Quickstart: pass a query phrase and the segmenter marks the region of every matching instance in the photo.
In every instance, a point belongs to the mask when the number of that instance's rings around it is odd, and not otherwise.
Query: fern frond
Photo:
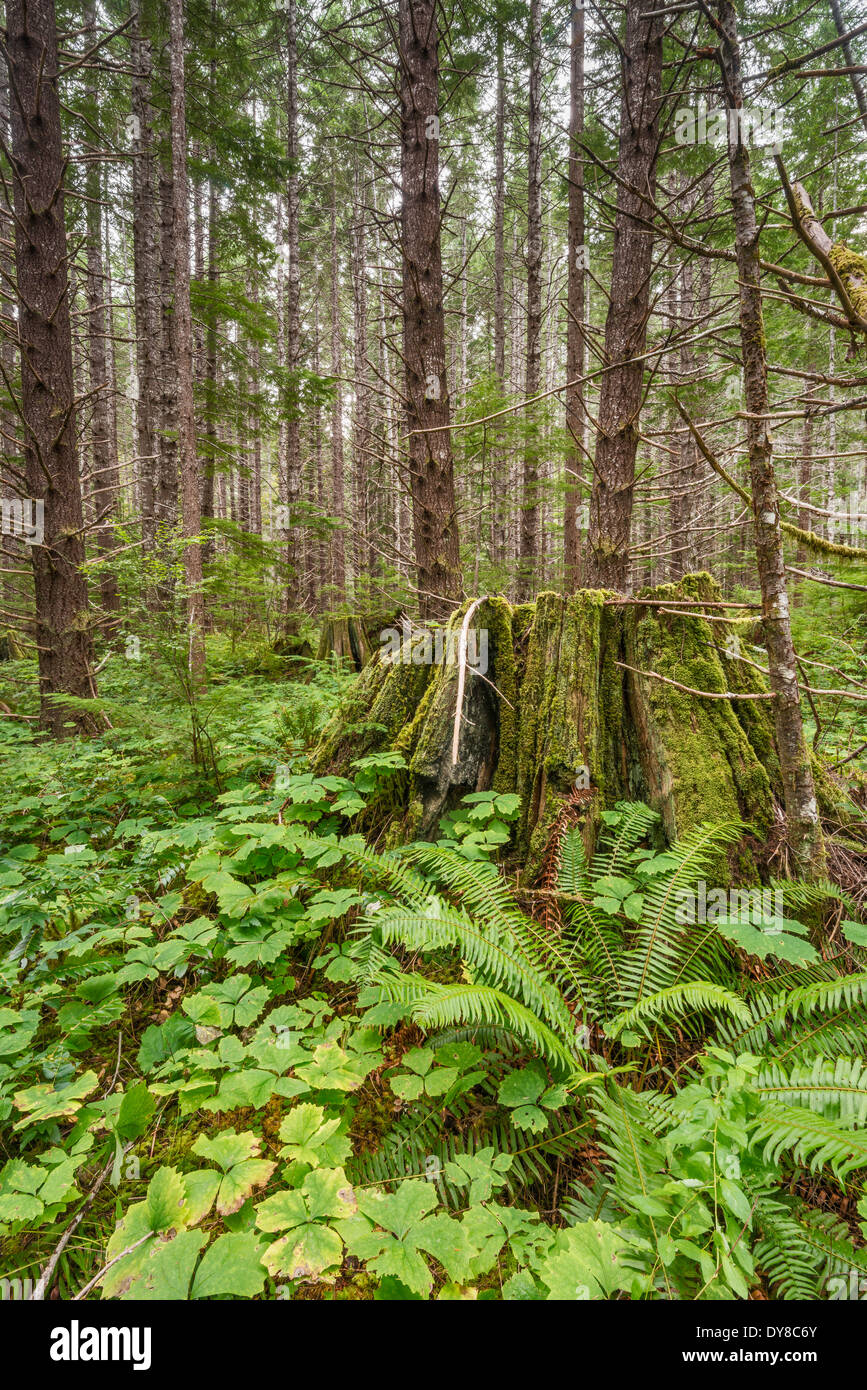
[[[739,840],[745,828],[741,822],[718,823],[695,826],[666,853],[672,862],[672,870],[652,881],[645,895],[641,918],[631,949],[625,954],[621,970],[623,989],[622,1008],[639,1003],[647,993],[654,993],[676,983],[702,978],[713,964],[726,958],[712,923],[691,927],[678,920],[683,904],[682,894],[690,890],[713,863],[725,846]]]
[[[622,818],[614,829],[605,828],[600,836],[600,842],[592,861],[590,872],[593,879],[616,873],[626,855],[645,839],[660,821],[659,813],[642,803],[622,803],[616,803],[615,810],[622,813]]]
[[[792,879],[772,879],[770,885],[771,889],[781,893],[786,907],[793,909],[796,914],[814,909],[820,909],[830,902],[841,902],[852,917],[857,916],[857,906],[852,898],[838,885],[829,879],[816,880],[808,882]]]
[[[665,988],[647,997],[632,1008],[621,1012],[606,1024],[605,1033],[614,1039],[623,1031],[638,1028],[649,1037],[650,1033],[649,1025],[658,1023],[663,1019],[682,1019],[688,1013],[728,1013],[742,1020],[749,1019],[748,1011],[738,996],[722,986],[706,981],[697,981]]]
[[[397,908],[377,913],[377,925],[384,944],[400,942],[413,952],[424,953],[453,947],[480,972],[486,982],[497,988],[505,987],[515,993],[543,1020],[566,1035],[574,1029],[574,1021],[559,991],[549,981],[515,945],[513,937],[506,929],[484,928],[466,913],[457,908],[440,911],[435,916],[429,913],[413,913]]]
[[[427,1031],[475,1025],[504,1027],[521,1039],[529,1048],[541,1054],[558,1073],[574,1074],[583,1067],[581,1052],[570,1050],[566,1043],[528,1008],[507,994],[490,986],[475,984],[441,984],[419,975],[399,974],[382,974],[377,982],[391,1002],[405,1001],[411,1005],[412,1018]]]
[[[775,1061],[763,1066],[750,1089],[770,1099],[803,1106],[830,1119],[853,1125],[863,1125],[867,1119],[867,1063],[861,1057],[830,1059],[819,1056],[810,1064],[793,1066],[788,1071]]]
[[[744,1000],[752,1017],[747,1027],[721,1022],[717,1032],[718,1041],[734,1050],[774,1056],[781,1062],[807,1061],[816,1056],[857,1055],[867,1052],[867,973],[841,975],[832,973],[831,978],[814,978],[828,973],[833,967],[826,963],[812,973],[813,977],[789,990],[754,990]]]
[[[788,1154],[796,1164],[816,1172],[827,1163],[841,1181],[853,1169],[867,1166],[867,1132],[844,1127],[842,1123],[797,1106],[779,1105],[765,1105],[752,1124],[753,1140],[764,1145],[764,1159],[778,1164],[783,1154]]]
[[[362,841],[360,835],[343,839],[341,846],[345,859],[356,866],[364,880],[387,888],[396,899],[421,905],[431,894],[431,885],[406,862],[406,858],[396,850],[381,852],[372,848]]]
[[[785,1300],[812,1300],[828,1298],[828,1278],[836,1276],[846,1277],[850,1268],[867,1275],[867,1251],[855,1249],[848,1238],[846,1226],[831,1213],[818,1212],[799,1202],[792,1206],[789,1201],[769,1199],[765,1197],[756,1205],[756,1224],[761,1236],[754,1249],[757,1267],[765,1273],[777,1298]]]
[[[559,889],[564,893],[576,896],[590,895],[591,883],[588,863],[581,829],[575,825],[567,830],[561,842],[559,867],[557,877]]]

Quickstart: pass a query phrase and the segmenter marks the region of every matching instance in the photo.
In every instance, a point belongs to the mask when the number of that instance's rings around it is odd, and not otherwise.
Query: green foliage
[[[738,827],[701,827],[663,852],[646,846],[657,820],[644,806],[609,811],[592,861],[574,832],[561,845],[562,929],[550,932],[528,914],[490,854],[515,806],[506,798],[475,793],[446,820],[443,839],[382,852],[358,833],[367,804],[403,772],[400,758],[359,758],[351,777],[312,776],[275,697],[241,737],[232,725],[252,677],[227,676],[211,718],[217,779],[180,751],[172,762],[130,721],[90,742],[45,747],[20,729],[2,745],[20,758],[18,787],[1,812],[9,846],[0,865],[3,994],[0,998],[0,1237],[34,1275],[103,1170],[108,1179],[86,1217],[88,1246],[63,1254],[58,1273],[65,1293],[117,1299],[296,1298],[310,1285],[384,1299],[744,1298],[762,1280],[777,1297],[826,1297],[830,1281],[867,1262],[844,1224],[794,1193],[799,1172],[846,1184],[865,1162],[867,976],[842,969],[860,950],[861,924],[850,917],[842,963],[762,958],[763,982],[745,980],[726,932],[714,923],[678,921],[677,904],[737,836]],[[603,1161],[562,1200],[563,1227],[545,1217],[557,1171],[590,1140]],[[316,698],[327,707],[340,692],[323,681]]]

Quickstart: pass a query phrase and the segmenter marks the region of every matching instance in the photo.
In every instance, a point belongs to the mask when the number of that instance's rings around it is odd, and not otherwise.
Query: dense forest
[[[334,0],[6,0],[0,31],[0,1146],[0,1299],[46,1302],[415,1300],[761,1303],[862,1299],[867,1272],[867,23],[843,0],[394,0],[354,9]]]

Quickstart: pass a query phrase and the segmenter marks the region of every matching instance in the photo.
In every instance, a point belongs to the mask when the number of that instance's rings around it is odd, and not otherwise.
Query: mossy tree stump
[[[515,792],[522,798],[516,845],[531,874],[541,861],[553,822],[576,788],[589,786],[596,811],[624,799],[644,800],[660,811],[666,834],[671,840],[701,821],[739,818],[750,823],[761,841],[769,833],[780,788],[768,687],[760,671],[737,655],[736,626],[711,576],[700,573],[625,601],[603,591],[582,591],[569,598],[546,592],[533,604],[513,607],[503,598],[484,599],[472,615],[472,624],[488,632],[488,667],[484,675],[467,672],[456,759],[452,756],[459,669],[456,661],[415,665],[408,645],[392,659],[376,653],[324,731],[314,759],[317,769],[346,770],[354,757],[378,750],[401,751],[409,768],[396,797],[400,838],[435,835],[438,818],[468,792],[488,789]],[[459,632],[466,609],[452,617],[448,632]],[[678,687],[722,697],[706,698]],[[666,605],[693,604],[676,612]]]
[[[319,660],[325,660],[330,657],[350,662],[356,671],[361,671],[370,659],[371,649],[369,638],[363,621],[358,615],[338,616],[333,615],[325,618],[321,630],[319,647],[317,655]]]

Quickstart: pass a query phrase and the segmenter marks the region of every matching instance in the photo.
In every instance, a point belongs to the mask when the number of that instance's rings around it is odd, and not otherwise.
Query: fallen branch
[[[781,530],[807,548],[820,554],[858,560],[867,562],[867,548],[855,547],[829,541],[812,532],[785,521],[778,517]],[[675,406],[703,456],[713,469],[755,514],[752,496],[729,473],[712,452],[679,400],[675,394]]]
[[[798,181],[791,185],[781,156],[775,153],[774,158],[781,180],[795,231],[817,261],[821,264],[833,286],[850,328],[867,334],[867,260],[853,252],[841,242],[834,243],[817,216],[805,188]]]
[[[646,671],[616,660],[615,665],[641,676],[655,679],[670,685],[683,692],[698,697],[719,700],[770,699],[776,698],[774,692],[748,692],[744,693],[730,692],[710,692],[698,690],[666,677],[654,671]]]
[[[72,1301],[79,1301],[92,1290],[110,1268],[131,1253],[146,1241],[155,1237],[154,1231],[149,1231],[105,1264],[90,1281],[83,1286],[74,1296]]]
[[[815,575],[792,566],[786,566],[786,571],[811,581],[828,586],[861,592],[867,592],[867,585],[860,585],[832,579],[827,577]]]
[[[112,1158],[103,1170],[76,1215],[63,1233],[46,1266],[39,1278],[30,1297],[30,1301],[43,1301],[53,1273],[66,1246],[92,1204],[106,1179],[112,1171],[116,1158]],[[134,1145],[135,1140],[124,1147],[122,1156],[125,1156]]]

